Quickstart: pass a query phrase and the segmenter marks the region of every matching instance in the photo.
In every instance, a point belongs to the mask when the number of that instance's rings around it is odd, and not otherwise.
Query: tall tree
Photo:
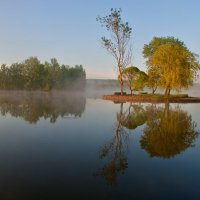
[[[122,73],[125,67],[129,65],[131,63],[132,51],[131,45],[130,42],[130,38],[132,30],[129,25],[128,22],[123,22],[121,16],[121,9],[117,10],[118,9],[111,9],[111,13],[107,16],[103,17],[97,17],[97,21],[99,21],[104,28],[105,26],[108,32],[109,30],[110,34],[110,38],[102,37],[102,44],[105,49],[113,56],[117,64],[118,71],[120,84],[121,94],[123,94],[123,89],[124,83]]]
[[[169,96],[171,90],[174,89],[180,91],[182,88],[187,89],[193,82],[193,80],[199,68],[199,63],[195,54],[190,51],[185,45],[182,41],[173,37],[162,37],[160,38],[154,38],[149,44],[144,46],[143,54],[146,59],[147,57],[148,74],[150,78],[151,76],[152,81],[156,81],[156,85],[154,83],[152,87],[157,86],[165,89],[165,96]]]

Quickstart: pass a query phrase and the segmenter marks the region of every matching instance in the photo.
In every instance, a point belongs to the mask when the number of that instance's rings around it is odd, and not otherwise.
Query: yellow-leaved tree
[[[165,89],[165,96],[169,96],[172,89],[179,91],[182,89],[186,89],[193,84],[193,81],[199,69],[199,63],[196,54],[192,53],[185,45],[185,44],[176,38],[170,37],[165,38],[161,37],[162,38],[155,38],[148,44],[150,45],[145,45],[143,52],[145,58],[148,58],[146,63],[148,68],[148,74],[151,79],[149,80],[149,84],[152,88],[156,86],[160,87]]]

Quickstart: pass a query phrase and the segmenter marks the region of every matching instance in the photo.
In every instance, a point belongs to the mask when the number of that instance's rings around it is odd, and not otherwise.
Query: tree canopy
[[[192,84],[196,74],[199,68],[199,63],[198,63],[196,55],[189,50],[182,41],[173,37],[165,37],[167,38],[161,37],[155,37],[149,44],[144,46],[143,53],[144,56],[147,60],[148,74],[150,78],[149,82],[149,86],[155,89],[158,86],[165,89],[165,94],[167,97],[172,89],[179,91],[183,88],[186,89]]]
[[[127,84],[131,92],[131,95],[134,89],[136,91],[143,90],[147,82],[147,76],[145,72],[141,71],[136,67],[134,66],[130,66],[132,67],[127,67],[123,70],[122,74],[123,78]]]
[[[123,70],[122,74],[123,78],[127,84],[131,92],[132,95],[133,88],[132,85],[133,87],[133,83],[137,76],[140,70],[136,67],[132,66],[130,67],[128,67]]]
[[[138,75],[137,75],[135,80],[132,85],[132,86],[135,91],[139,91],[143,90],[147,83],[148,77],[146,73],[142,71],[139,71]]]
[[[67,65],[60,65],[55,58],[52,58],[50,62],[41,63],[37,57],[30,57],[23,62],[11,64],[10,66],[2,65],[0,71],[0,89],[24,89],[31,90],[40,89],[44,90],[59,89],[67,89],[71,88],[78,89],[84,89],[85,85],[86,74],[84,69],[83,69],[82,65],[77,65],[74,67],[70,67]]]
[[[170,43],[173,44],[179,44],[181,46],[185,47],[185,46],[184,42],[180,40],[177,38],[170,36],[168,37],[155,37],[151,40],[149,44],[145,44],[143,50],[144,59],[145,58],[150,59],[158,48],[160,46],[164,44]]]

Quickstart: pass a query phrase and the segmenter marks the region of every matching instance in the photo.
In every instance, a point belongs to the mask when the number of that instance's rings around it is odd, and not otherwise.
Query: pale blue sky
[[[104,16],[110,13],[110,8],[122,8],[122,17],[124,21],[128,21],[133,30],[132,36],[133,50],[133,59],[132,64],[145,71],[145,61],[142,55],[142,51],[144,44],[148,43],[154,36],[174,36],[184,41],[187,46],[195,53],[200,54],[200,28],[199,24],[200,16],[200,0],[0,0],[0,63],[4,63],[9,64],[15,62],[19,62],[31,56],[37,56],[41,61],[48,60],[53,57],[57,58],[60,63],[68,64],[72,66],[76,64],[82,64],[86,70],[87,78],[116,78],[116,72],[114,59],[101,47],[100,40],[101,36],[106,35],[106,32],[96,20],[97,15]]]

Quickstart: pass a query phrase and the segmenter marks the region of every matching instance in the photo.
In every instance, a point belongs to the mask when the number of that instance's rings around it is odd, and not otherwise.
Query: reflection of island
[[[115,134],[111,141],[110,141],[101,149],[100,154],[100,158],[105,160],[106,164],[99,170],[97,174],[102,177],[110,184],[116,183],[117,179],[117,175],[121,173],[123,174],[128,166],[127,154],[128,152],[129,138],[130,132],[126,129],[133,130],[142,125],[146,123],[143,134],[142,135],[140,141],[141,148],[146,150],[151,156],[155,156],[159,157],[168,158],[176,155],[183,151],[192,145],[197,137],[198,133],[195,129],[195,124],[192,120],[192,118],[186,111],[181,110],[180,105],[172,108],[167,102],[164,107],[162,105],[154,104],[149,105],[145,106],[141,104],[133,104],[131,103],[128,109],[124,111],[123,104],[122,102],[120,105],[120,110],[116,116],[117,121],[116,125]]]
[[[180,153],[186,149],[186,148],[191,147],[193,143],[197,137],[197,132],[195,129],[195,124],[192,120],[192,118],[186,111],[181,110],[180,106],[176,106],[175,108],[170,107],[169,104],[165,104],[165,108],[161,107],[151,106],[147,108],[146,112],[148,116],[147,124],[144,130],[144,134],[142,136],[140,141],[142,150],[143,148],[148,152],[150,156],[155,156],[165,158],[169,158],[174,156]]]
[[[85,96],[82,94],[67,94],[64,92],[52,92],[48,93],[44,92],[1,92],[0,97],[0,112],[3,116],[8,113],[15,117],[20,117],[29,122],[30,123],[36,123],[39,119],[43,117],[45,119],[50,119],[50,122],[54,123],[58,117],[80,117],[83,112],[84,112],[86,100]]]
[[[128,110],[126,112],[119,116],[118,114],[117,116],[117,120],[121,122],[122,126],[128,129],[134,130],[135,129],[139,126],[143,125],[146,122],[147,118],[145,111],[145,108],[140,104],[134,104],[130,103]]]
[[[115,133],[114,137],[101,149],[100,154],[100,158],[103,159],[103,158],[107,159],[107,161],[105,165],[98,171],[98,175],[104,177],[109,184],[113,184],[116,183],[118,173],[122,173],[123,174],[128,166],[127,157],[128,144],[129,140],[129,135],[126,131],[125,128],[130,129],[134,129],[141,125],[145,123],[146,119],[144,114],[144,110],[143,106],[139,105],[134,105],[130,104],[129,108],[125,111],[123,111],[123,103],[121,103],[120,106],[120,110],[117,114],[116,116],[117,120],[116,126]]]

